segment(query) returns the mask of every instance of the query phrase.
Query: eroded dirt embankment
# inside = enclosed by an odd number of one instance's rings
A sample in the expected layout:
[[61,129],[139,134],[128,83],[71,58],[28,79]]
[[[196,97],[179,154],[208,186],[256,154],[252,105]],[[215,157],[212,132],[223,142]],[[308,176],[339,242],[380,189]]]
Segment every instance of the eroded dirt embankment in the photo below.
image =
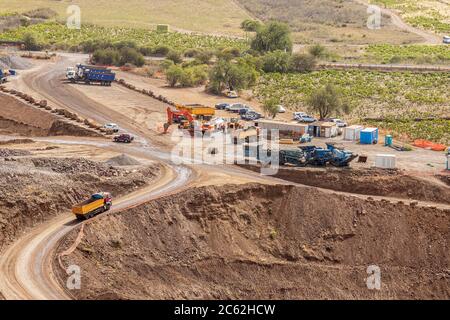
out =
[[56,136],[60,135],[75,136],[90,136],[99,137],[100,135],[94,131],[63,120],[54,114],[35,108],[7,95],[0,94],[0,132],[10,134],[19,134],[23,136]]
[[[413,176],[404,171],[396,170],[386,170],[374,168],[360,169],[353,169],[331,168],[324,169],[318,168],[280,168],[274,177],[296,183],[338,191],[368,195],[393,197],[450,204],[450,188],[439,182],[439,179],[445,182],[446,177],[444,176],[435,179],[431,178],[426,179]],[[239,165],[242,167],[256,172],[260,172],[260,167],[252,165]]]
[[159,175],[160,169],[158,164],[132,169],[113,167],[105,163],[92,161],[81,158],[42,158],[26,157],[32,154],[26,150],[0,149],[0,250],[11,240],[17,236],[28,227],[32,226],[60,213],[67,212],[73,204],[77,203],[98,191],[111,191],[114,197],[128,193],[146,185]]
[[[75,264],[81,267],[83,278],[82,290],[69,292],[78,299],[230,299],[318,299],[329,298],[346,299],[377,298],[397,299],[430,298],[448,299],[450,295],[450,220],[448,212],[430,208],[422,208],[327,193],[312,188],[280,185],[272,186],[250,184],[245,186],[201,187],[163,198],[124,212],[102,215],[84,225],[81,242],[70,255],[61,257],[64,266]],[[382,273],[382,290],[368,290],[366,285],[367,269],[369,265],[379,265]],[[72,231],[60,245],[58,253],[72,246],[79,233],[79,228]],[[67,276],[55,259],[55,267],[64,283]]]

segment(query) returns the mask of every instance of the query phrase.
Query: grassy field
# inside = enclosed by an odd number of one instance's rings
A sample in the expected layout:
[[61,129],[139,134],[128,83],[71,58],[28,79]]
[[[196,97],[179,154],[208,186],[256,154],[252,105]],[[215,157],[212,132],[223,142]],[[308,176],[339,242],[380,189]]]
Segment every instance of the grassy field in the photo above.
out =
[[389,19],[382,19],[383,27],[378,30],[370,30],[367,26],[367,20],[369,16],[365,5],[360,4],[353,0],[324,0],[320,1],[306,0],[279,0],[275,1],[267,0],[237,0],[240,4],[255,16],[264,21],[272,19],[284,21],[291,26],[295,40],[300,43],[310,43],[314,42],[340,44],[365,44],[382,43],[403,44],[412,43],[422,40],[415,35],[401,31],[391,24]]
[[450,34],[450,2],[443,0],[429,0],[425,1],[407,0],[373,0],[370,2],[377,4],[399,11],[403,19],[408,23],[414,26],[427,30],[442,34]]
[[168,24],[173,27],[186,30],[211,33],[216,32],[235,34],[242,34],[239,28],[241,21],[249,17],[247,13],[230,0],[116,0],[112,1],[106,0],[78,0],[74,2],[70,0],[55,1],[51,0],[22,0],[18,1],[0,0],[0,13],[15,12],[22,12],[38,8],[51,8],[58,12],[59,18],[64,20],[67,16],[66,10],[69,5],[76,4],[81,7],[82,22],[99,24],[105,26],[120,26],[146,28],[152,28],[157,24]]
[[[328,83],[332,83],[339,88],[343,96],[352,108],[351,114],[347,117],[356,121],[365,118],[376,118],[380,117],[409,119],[419,116],[450,116],[450,94],[447,87],[450,82],[450,75],[442,73],[428,74],[419,74],[394,72],[390,73],[361,71],[319,71],[306,74],[265,74],[260,80],[255,90],[255,95],[261,100],[270,97],[276,97],[283,104],[292,110],[302,111],[307,110],[306,97],[312,92]],[[450,138],[450,126],[444,126],[450,122],[445,122],[434,140]],[[411,136],[417,137],[425,133],[412,128]],[[428,138],[428,134],[422,138]]]
[[0,33],[0,40],[17,41],[23,39],[24,35],[31,34],[35,36],[39,43],[47,45],[53,45],[57,48],[68,49],[75,47],[84,41],[91,40],[102,40],[114,42],[128,40],[133,40],[140,46],[145,45],[152,46],[165,45],[177,50],[181,50],[193,48],[203,48],[216,49],[222,47],[236,47],[241,49],[247,48],[248,44],[242,40],[234,38],[220,36],[200,35],[182,33],[176,32],[160,33],[146,29],[140,29],[116,27],[101,27],[93,25],[83,25],[81,30],[69,29],[64,25],[57,22],[47,22],[26,27],[22,27],[2,33]]

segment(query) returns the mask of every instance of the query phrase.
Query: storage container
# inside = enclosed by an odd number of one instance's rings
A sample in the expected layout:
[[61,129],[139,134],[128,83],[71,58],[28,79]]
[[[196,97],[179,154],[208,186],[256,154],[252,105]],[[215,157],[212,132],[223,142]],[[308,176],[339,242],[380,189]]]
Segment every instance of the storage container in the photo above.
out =
[[378,142],[378,129],[376,128],[367,128],[363,130],[361,130],[360,135],[360,143],[363,144],[377,144]]
[[344,140],[353,141],[359,141],[360,139],[360,133],[362,129],[363,131],[363,126],[357,125],[354,125],[344,128]]
[[380,168],[388,169],[392,169],[396,168],[396,157],[395,155],[387,154],[377,154],[375,158],[375,167]]

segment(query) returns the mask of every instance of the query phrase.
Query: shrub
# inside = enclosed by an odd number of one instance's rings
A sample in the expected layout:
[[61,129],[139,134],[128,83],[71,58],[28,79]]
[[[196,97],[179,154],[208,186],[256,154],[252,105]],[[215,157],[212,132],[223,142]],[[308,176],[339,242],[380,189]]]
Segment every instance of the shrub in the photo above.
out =
[[40,44],[39,44],[37,40],[32,34],[29,33],[24,35],[23,39],[25,50],[32,51],[37,51],[41,50],[43,46]]
[[166,56],[171,50],[170,48],[164,45],[157,45],[153,50],[153,54],[155,55],[162,56]]
[[144,65],[145,64],[145,60],[141,53],[140,53],[134,48],[125,47],[120,50],[120,62],[119,60],[120,65],[124,65],[128,63],[132,64],[138,67],[140,67]]
[[309,51],[309,54],[317,58],[321,58],[325,56],[326,54],[326,48],[319,44],[316,44],[309,48],[308,53]]
[[106,49],[98,49],[94,52],[92,57],[94,62],[94,63],[106,65],[118,65],[120,62],[121,57],[118,51],[118,50],[112,48],[108,48]]
[[293,54],[290,59],[289,66],[290,64],[290,70],[296,72],[311,72],[315,67],[317,62],[314,56],[313,56],[309,54]]
[[184,72],[182,67],[174,64],[168,68],[166,72],[166,76],[168,83],[171,87],[175,87],[182,79],[184,75]]
[[174,50],[170,50],[166,56],[166,59],[173,61],[176,64],[181,63],[183,60],[181,55],[180,52]]

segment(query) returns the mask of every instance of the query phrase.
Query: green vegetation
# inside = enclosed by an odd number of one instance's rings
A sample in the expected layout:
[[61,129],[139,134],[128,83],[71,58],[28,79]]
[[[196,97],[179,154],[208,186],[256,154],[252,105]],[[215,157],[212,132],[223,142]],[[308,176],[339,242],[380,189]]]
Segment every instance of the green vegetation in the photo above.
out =
[[[205,83],[208,77],[207,66],[205,65],[196,65],[184,67],[174,64],[169,64],[167,67],[166,74],[168,84],[172,87],[179,85],[183,87],[193,87],[198,86]],[[171,61],[170,59],[166,61]]]
[[42,46],[47,47],[53,46],[65,49],[72,48],[78,46],[84,42],[97,42],[101,41],[106,42],[117,42],[132,39],[140,46],[157,48],[162,46],[166,46],[176,50],[183,51],[190,48],[207,48],[214,49],[222,47],[234,47],[244,49],[248,47],[244,41],[237,39],[227,37],[186,34],[174,32],[164,33],[142,29],[119,28],[121,27],[108,28],[91,25],[83,25],[81,30],[69,29],[64,25],[56,22],[49,22],[26,27],[22,27],[0,34],[0,40],[21,41],[26,34],[32,34]]
[[388,118],[382,121],[366,121],[366,124],[372,126],[377,126],[383,128],[395,137],[401,138],[405,140],[410,139],[408,140],[424,139],[448,145],[450,144],[450,120],[439,119],[435,120],[416,121],[411,118],[404,118],[400,119],[392,118]]
[[395,9],[401,12],[402,18],[408,23],[416,27],[419,27],[426,30],[447,34],[450,32],[450,3],[444,1],[434,0],[425,1],[405,0],[376,0],[371,2]]
[[[277,98],[282,104],[291,109],[301,111],[308,107],[308,98],[318,89],[330,84],[336,86],[350,109],[350,118],[356,121],[369,117],[375,118],[382,117],[386,119],[402,119],[420,115],[448,116],[450,112],[450,94],[448,87],[450,80],[450,75],[443,73],[429,73],[389,72],[389,73],[354,70],[350,71],[327,70],[301,74],[302,73],[271,73],[263,75],[258,82],[255,89],[255,95],[262,101],[272,97]],[[399,127],[399,132],[406,131],[413,137],[429,138],[430,130],[413,130],[427,124],[427,122],[418,124],[410,122],[415,125]],[[443,129],[437,129],[433,141],[439,141],[449,134],[450,126],[445,127],[446,122],[438,125]],[[380,127],[388,124],[381,122]],[[447,133],[442,132],[447,129]]]
[[450,63],[450,48],[446,45],[409,45],[399,46],[383,44],[384,45],[371,45],[366,48],[366,57],[377,62],[388,63],[400,63],[398,62],[407,63],[431,64]]
[[343,101],[340,92],[336,88],[336,87],[328,83],[327,85],[311,93],[311,94],[307,99],[307,103],[312,111],[319,114],[320,119],[326,118],[330,116],[336,116],[342,113],[348,113],[349,111],[348,105]]
[[256,34],[252,41],[251,46],[252,49],[261,52],[267,52],[279,50],[288,52],[292,52],[293,45],[292,41],[289,27],[285,24],[280,22],[275,21],[271,21],[263,26],[257,29]]
[[278,114],[279,108],[279,100],[273,97],[269,97],[271,98],[268,98],[263,101],[262,108],[265,115],[270,117],[273,118]]

